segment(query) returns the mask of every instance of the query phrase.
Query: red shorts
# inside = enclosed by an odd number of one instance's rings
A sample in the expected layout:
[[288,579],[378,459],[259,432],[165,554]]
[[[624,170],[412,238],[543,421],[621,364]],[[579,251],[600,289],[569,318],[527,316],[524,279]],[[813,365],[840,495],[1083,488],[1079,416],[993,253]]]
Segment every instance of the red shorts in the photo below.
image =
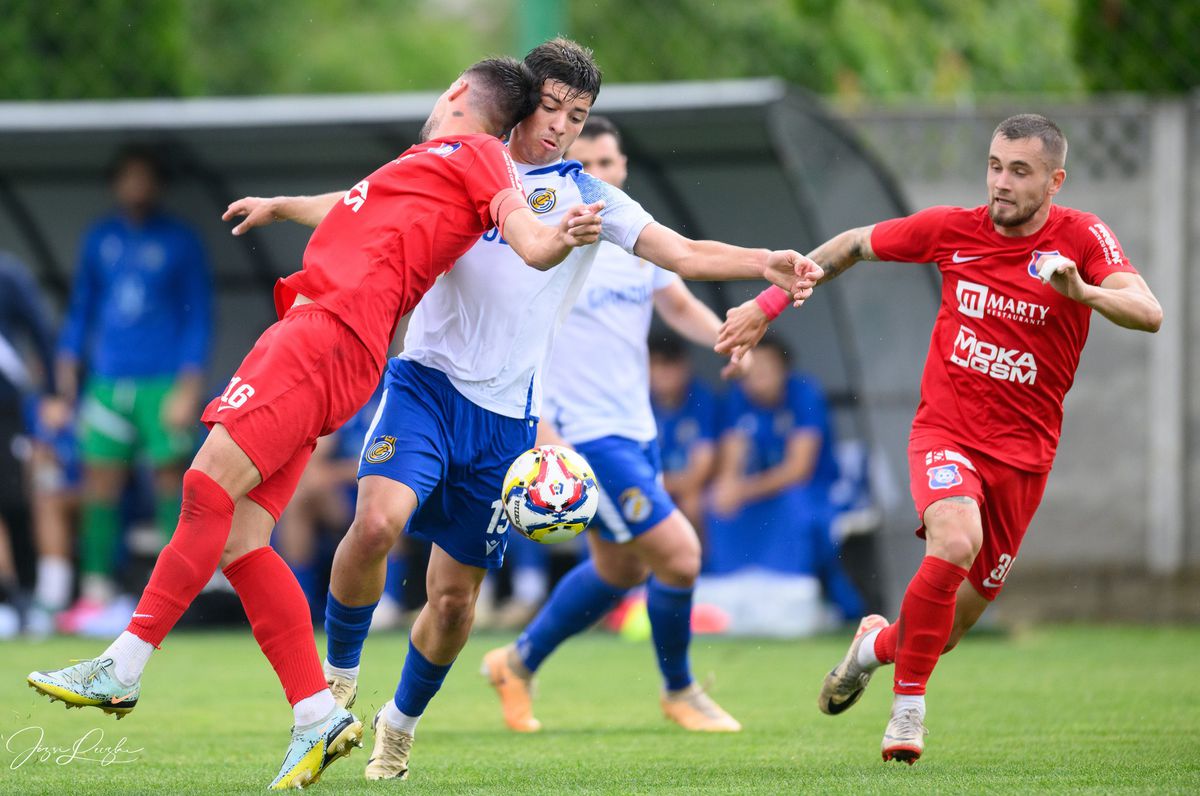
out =
[[[974,499],[981,508],[983,535],[982,546],[969,571],[968,579],[976,590],[988,600],[994,600],[1002,588],[1017,554],[1026,531],[1040,503],[1049,474],[1016,469],[996,459],[953,442],[949,436],[921,434],[912,438],[909,444],[910,487],[918,515],[922,519],[927,508],[936,501],[953,496],[965,496]],[[917,535],[924,538],[924,525],[917,530]]]
[[377,361],[346,324],[314,303],[294,307],[262,334],[222,394],[209,403],[201,417],[206,426],[222,425],[258,470],[263,481],[247,495],[278,519],[293,493],[319,437],[332,433],[352,417],[371,397],[382,376]]

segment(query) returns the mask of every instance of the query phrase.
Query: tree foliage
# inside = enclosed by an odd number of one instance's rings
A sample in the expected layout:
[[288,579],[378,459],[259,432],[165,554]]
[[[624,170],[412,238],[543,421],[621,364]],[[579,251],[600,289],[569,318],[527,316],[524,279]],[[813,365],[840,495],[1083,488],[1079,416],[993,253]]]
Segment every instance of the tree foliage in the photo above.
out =
[[0,4],[0,97],[7,99],[67,99],[158,96],[196,93],[202,86],[192,78],[184,5],[178,0],[130,3],[123,0],[95,0],[73,3],[49,2],[42,0],[3,0]]
[[1075,32],[1079,62],[1089,89],[1096,91],[1141,91],[1153,93],[1183,92],[1200,85],[1200,3],[1192,0],[1078,0],[1079,7]]
[[440,88],[478,57],[517,50],[516,39],[546,15],[565,20],[568,34],[593,47],[609,81],[708,79],[776,75],[825,95],[874,102],[916,97],[967,103],[988,95],[1078,95],[1088,90],[1180,91],[1200,83],[1200,63],[1194,41],[1200,26],[1200,0],[1023,0],[1003,3],[984,0],[511,0],[0,0],[0,98],[77,98],[294,93],[381,92]]

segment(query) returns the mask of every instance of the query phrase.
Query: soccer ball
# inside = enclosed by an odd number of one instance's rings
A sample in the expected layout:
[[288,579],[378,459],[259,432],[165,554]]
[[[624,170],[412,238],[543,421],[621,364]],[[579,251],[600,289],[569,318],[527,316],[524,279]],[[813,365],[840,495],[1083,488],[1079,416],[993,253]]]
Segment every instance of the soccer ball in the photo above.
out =
[[595,516],[599,501],[599,487],[586,459],[575,450],[555,445],[545,445],[528,450],[514,461],[504,477],[501,499],[511,525],[528,538],[541,543],[557,543],[573,538],[583,531]]

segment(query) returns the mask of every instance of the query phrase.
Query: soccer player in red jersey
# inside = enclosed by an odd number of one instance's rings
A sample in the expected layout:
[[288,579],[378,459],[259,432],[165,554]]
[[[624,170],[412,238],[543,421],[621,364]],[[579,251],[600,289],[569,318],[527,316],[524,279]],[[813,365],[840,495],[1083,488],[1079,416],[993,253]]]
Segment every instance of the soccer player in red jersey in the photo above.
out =
[[316,780],[327,765],[361,743],[362,725],[349,711],[336,705],[321,668],[304,595],[284,561],[267,545],[273,527],[292,494],[318,438],[337,429],[370,398],[379,380],[398,321],[482,234],[496,227],[526,264],[545,270],[563,260],[574,247],[595,243],[600,233],[599,203],[571,208],[556,228],[542,225],[527,206],[520,179],[500,139],[533,110],[538,96],[531,71],[514,59],[490,59],[471,66],[438,100],[422,132],[422,142],[355,185],[321,222],[305,251],[302,270],[278,282],[275,299],[280,320],[264,332],[222,394],[206,407],[202,419],[212,430],[184,477],[183,504],[178,527],[158,560],[126,631],[99,657],[62,670],[29,674],[31,687],[75,707],[94,706],[122,717],[138,703],[141,673],[149,657],[220,565],[242,601],[257,641],[277,673],[296,717],[290,746],[272,789],[302,786]]
[[[1162,308],[1123,252],[1113,232],[1095,215],[1052,204],[1065,179],[1066,140],[1059,128],[1041,115],[1018,115],[1004,121],[994,131],[987,162],[988,204],[970,209],[942,206],[839,234],[810,254],[830,280],[860,260],[936,262],[942,276],[942,299],[932,336],[908,450],[911,488],[927,553],[905,592],[895,625],[880,616],[865,617],[844,659],[826,677],[818,700],[821,711],[835,716],[852,706],[861,696],[874,669],[895,662],[893,709],[882,743],[882,758],[915,762],[924,750],[925,687],[940,654],[953,648],[1001,590],[1041,498],[1059,439],[1065,395],[1073,381],[1093,310],[1122,327],[1154,333],[1162,322]],[[790,297],[773,288],[731,311],[716,349],[737,354],[754,344]]]

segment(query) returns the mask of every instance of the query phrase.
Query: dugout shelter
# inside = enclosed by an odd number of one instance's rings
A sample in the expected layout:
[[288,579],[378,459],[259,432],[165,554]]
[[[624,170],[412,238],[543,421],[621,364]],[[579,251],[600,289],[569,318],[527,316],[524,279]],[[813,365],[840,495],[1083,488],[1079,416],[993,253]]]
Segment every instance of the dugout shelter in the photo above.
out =
[[[217,390],[263,328],[273,321],[271,288],[275,279],[298,268],[308,231],[284,224],[234,239],[220,216],[228,202],[240,196],[323,192],[351,185],[415,141],[436,94],[408,94],[115,101],[0,103],[0,245],[30,264],[59,306],[65,301],[81,232],[109,204],[105,168],[119,145],[135,141],[160,146],[174,174],[166,205],[193,223],[206,242],[217,282],[217,338],[209,382]],[[595,109],[620,125],[631,162],[628,192],[664,223],[692,237],[718,239],[743,245],[807,250],[841,230],[906,213],[909,209],[891,176],[854,135],[813,97],[776,79],[605,86]],[[861,264],[819,292],[801,311],[788,310],[772,328],[784,338],[801,368],[816,375],[828,389],[841,437],[862,440],[875,453],[873,486],[885,516],[885,552],[912,530],[914,519],[907,495],[904,447],[918,395],[919,375],[938,300],[937,277],[929,266]],[[692,286],[720,312],[759,291],[760,283]],[[701,372],[716,374],[716,359],[700,359]]]

